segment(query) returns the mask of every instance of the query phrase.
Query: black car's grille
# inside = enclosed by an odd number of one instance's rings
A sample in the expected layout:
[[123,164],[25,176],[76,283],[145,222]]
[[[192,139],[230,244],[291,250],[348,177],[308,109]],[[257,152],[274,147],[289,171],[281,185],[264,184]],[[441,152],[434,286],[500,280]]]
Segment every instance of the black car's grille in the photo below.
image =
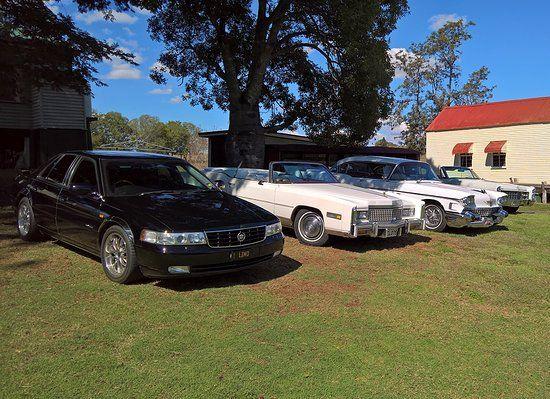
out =
[[266,226],[257,226],[257,227],[229,230],[206,232],[208,243],[211,247],[221,248],[228,247],[234,247],[252,244],[263,241],[265,238]]
[[503,191],[503,193],[507,194],[510,200],[525,200],[529,199],[529,193],[524,191],[525,192],[517,191]]
[[487,217],[498,211],[500,209],[497,207],[495,208],[477,208],[475,212],[476,213],[481,216],[483,217]]
[[402,219],[402,208],[371,208],[368,212],[368,220],[371,222],[389,222]]

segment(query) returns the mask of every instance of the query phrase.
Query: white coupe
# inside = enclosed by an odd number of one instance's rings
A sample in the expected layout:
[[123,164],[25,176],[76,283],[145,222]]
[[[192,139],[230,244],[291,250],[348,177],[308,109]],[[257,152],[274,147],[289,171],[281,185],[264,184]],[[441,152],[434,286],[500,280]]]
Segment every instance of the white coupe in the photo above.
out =
[[330,235],[350,237],[368,236],[375,237],[393,237],[408,233],[412,229],[422,229],[424,225],[422,217],[423,209],[423,202],[415,199],[399,198],[380,192],[340,184],[324,165],[310,162],[272,162],[267,170],[259,169],[225,168],[207,168],[203,171],[220,189],[260,206],[276,215],[284,226],[293,228],[298,239],[305,244],[319,246],[326,243]]
[[535,187],[508,183],[503,183],[485,180],[480,178],[472,169],[464,167],[454,166],[443,166],[439,168],[441,180],[445,183],[469,188],[485,190],[492,190],[501,192],[508,195],[502,205],[508,211],[513,213],[517,211],[520,206],[533,204],[535,200]]
[[488,227],[502,222],[508,213],[502,209],[506,194],[494,191],[477,190],[445,184],[441,182],[429,164],[412,160],[396,158],[371,156],[358,156],[343,159],[337,162],[331,170],[340,182],[356,186],[384,190],[389,193],[400,192],[425,201],[425,214],[426,230],[443,231],[447,226],[454,227]]

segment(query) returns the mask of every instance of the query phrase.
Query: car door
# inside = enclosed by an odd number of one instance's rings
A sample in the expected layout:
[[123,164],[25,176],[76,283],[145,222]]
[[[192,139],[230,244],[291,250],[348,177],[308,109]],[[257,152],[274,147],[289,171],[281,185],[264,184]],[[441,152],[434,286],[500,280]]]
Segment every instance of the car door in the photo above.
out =
[[76,159],[76,155],[70,154],[66,154],[61,156],[50,165],[43,170],[34,180],[31,186],[31,194],[33,210],[34,210],[37,224],[48,233],[53,235],[57,235],[56,212],[57,201],[68,171],[70,167]]
[[98,167],[97,163],[94,159],[87,157],[79,157],[67,180],[67,184],[63,187],[59,196],[57,208],[57,223],[59,235],[65,240],[85,249],[96,253],[98,250],[98,245],[97,238],[102,219],[100,218],[101,208],[103,201],[100,190]]
[[230,180],[230,186],[231,194],[235,195],[267,210],[274,213],[274,205],[276,185],[267,181],[265,181],[260,178],[256,179],[252,179],[253,175],[251,178],[234,178]]

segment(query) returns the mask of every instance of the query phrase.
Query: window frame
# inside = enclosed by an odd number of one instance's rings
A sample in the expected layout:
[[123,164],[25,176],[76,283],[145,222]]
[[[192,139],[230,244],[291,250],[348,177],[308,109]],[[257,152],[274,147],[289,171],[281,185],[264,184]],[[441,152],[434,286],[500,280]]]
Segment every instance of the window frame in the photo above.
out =
[[[491,153],[491,164],[492,168],[495,168],[502,169],[506,168],[506,152],[500,152],[496,153]],[[499,161],[498,164],[495,164],[495,161],[496,157]],[[504,160],[503,161],[503,162],[500,161]]]
[[[55,164],[50,171],[49,170],[48,176],[41,176],[43,179],[52,184],[56,184],[62,186],[66,186],[67,184],[68,178],[70,175],[75,164],[79,157],[75,154],[71,154],[63,153],[59,158],[55,163]],[[75,157],[69,165],[61,181],[57,181],[50,178],[49,176],[53,170],[61,160],[65,157]]]
[[[473,164],[473,153],[462,153],[460,154],[459,155],[459,165],[456,166],[462,167],[471,168]],[[467,161],[469,160],[469,164],[468,162],[463,163],[463,159],[465,159]]]
[[86,156],[79,156],[76,161],[72,166],[66,181],[66,185],[70,188],[76,171],[80,165],[84,161],[91,161],[94,166],[95,172],[96,173],[97,189],[98,194],[103,195],[104,189],[103,191],[102,181],[100,173],[100,169],[97,161],[93,158]]

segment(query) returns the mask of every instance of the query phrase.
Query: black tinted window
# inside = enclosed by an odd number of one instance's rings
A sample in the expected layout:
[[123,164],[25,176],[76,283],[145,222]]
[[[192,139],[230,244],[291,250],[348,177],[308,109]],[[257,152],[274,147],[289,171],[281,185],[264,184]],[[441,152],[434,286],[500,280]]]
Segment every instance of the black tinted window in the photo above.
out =
[[58,156],[54,157],[49,163],[48,162],[44,168],[40,171],[39,176],[46,178],[50,172],[60,157]]
[[62,183],[68,169],[72,163],[75,158],[75,155],[64,155],[55,165],[47,176],[47,178],[56,182]]
[[71,180],[71,185],[85,185],[97,190],[98,184],[96,172],[94,162],[88,159],[83,159],[78,165],[73,176]]

